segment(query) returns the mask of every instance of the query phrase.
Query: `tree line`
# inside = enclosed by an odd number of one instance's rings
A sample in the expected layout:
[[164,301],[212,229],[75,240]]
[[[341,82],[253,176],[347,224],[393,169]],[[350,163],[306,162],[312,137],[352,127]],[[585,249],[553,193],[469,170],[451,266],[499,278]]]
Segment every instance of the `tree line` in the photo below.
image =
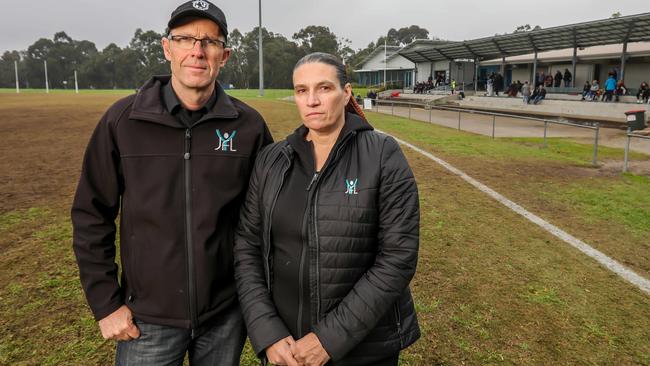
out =
[[[164,34],[151,30],[137,29],[128,45],[122,48],[113,42],[100,51],[93,42],[86,40],[74,40],[63,31],[55,33],[53,39],[41,38],[23,51],[6,51],[0,58],[0,87],[11,88],[15,86],[14,60],[18,63],[19,83],[21,88],[45,88],[44,60],[47,62],[49,88],[59,89],[74,88],[74,72],[77,71],[79,88],[108,89],[122,89],[137,88],[152,75],[169,74],[169,66],[164,57],[160,41]],[[291,40],[279,33],[273,33],[262,27],[264,54],[264,83],[266,88],[290,88],[292,70],[295,63],[306,54],[317,51],[335,54],[345,62],[351,81],[354,68],[378,46],[383,46],[385,40],[388,45],[406,45],[416,39],[429,39],[429,31],[416,25],[397,29],[391,29],[383,36],[361,49],[353,50],[348,39],[337,37],[328,27],[310,25],[293,34]],[[235,28],[228,36],[228,45],[233,51],[229,61],[220,73],[219,80],[226,85],[231,84],[237,88],[258,88],[259,59],[258,52],[258,27],[244,34]]]

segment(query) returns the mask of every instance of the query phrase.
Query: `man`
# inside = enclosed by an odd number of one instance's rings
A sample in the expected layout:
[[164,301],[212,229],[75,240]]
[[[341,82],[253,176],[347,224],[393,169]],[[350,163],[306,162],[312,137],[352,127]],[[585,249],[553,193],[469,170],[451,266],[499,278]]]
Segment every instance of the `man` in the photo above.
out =
[[[237,365],[245,338],[245,329],[238,305],[233,275],[232,246],[239,210],[257,152],[273,140],[261,115],[242,102],[227,95],[216,81],[219,71],[226,63],[231,51],[226,45],[228,30],[225,16],[220,9],[207,1],[195,0],[179,6],[172,14],[168,24],[168,33],[162,42],[165,58],[170,62],[171,76],[153,77],[134,95],[124,98],[110,107],[97,126],[88,145],[72,210],[74,233],[73,244],[86,297],[104,338],[117,340],[116,365],[162,364],[181,365],[187,352],[192,365]],[[117,280],[115,235],[118,210],[120,215],[121,282]]]

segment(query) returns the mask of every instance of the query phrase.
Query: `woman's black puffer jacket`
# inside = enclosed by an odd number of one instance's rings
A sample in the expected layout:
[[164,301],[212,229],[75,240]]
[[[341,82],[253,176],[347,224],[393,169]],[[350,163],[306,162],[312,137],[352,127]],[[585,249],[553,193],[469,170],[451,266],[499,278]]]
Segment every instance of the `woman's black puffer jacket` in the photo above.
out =
[[[336,365],[368,364],[396,353],[418,340],[420,333],[409,285],[416,269],[419,240],[419,205],[417,187],[413,174],[397,143],[393,138],[377,132],[356,114],[347,113],[343,135],[332,151],[333,156],[309,188],[308,212],[309,218],[309,275],[312,329]],[[284,141],[267,146],[257,157],[235,239],[235,274],[239,297],[252,345],[258,354],[263,355],[265,349],[290,334],[276,312],[270,291],[272,278],[271,220],[275,202],[286,172],[296,157],[290,145]]]

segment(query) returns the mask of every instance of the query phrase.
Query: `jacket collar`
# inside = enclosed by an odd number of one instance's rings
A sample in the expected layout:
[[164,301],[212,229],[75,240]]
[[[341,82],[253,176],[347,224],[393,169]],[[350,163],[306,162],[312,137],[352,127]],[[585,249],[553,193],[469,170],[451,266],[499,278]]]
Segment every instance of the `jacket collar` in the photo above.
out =
[[[162,89],[166,84],[170,82],[171,76],[166,74],[165,76],[155,76],[148,80],[137,92],[129,118],[143,120],[168,126],[178,128],[185,128],[185,126],[181,123],[168,112],[163,101]],[[197,124],[210,119],[236,119],[240,114],[232,102],[231,98],[225,92],[217,81],[215,87],[216,95],[216,101],[211,109]]]

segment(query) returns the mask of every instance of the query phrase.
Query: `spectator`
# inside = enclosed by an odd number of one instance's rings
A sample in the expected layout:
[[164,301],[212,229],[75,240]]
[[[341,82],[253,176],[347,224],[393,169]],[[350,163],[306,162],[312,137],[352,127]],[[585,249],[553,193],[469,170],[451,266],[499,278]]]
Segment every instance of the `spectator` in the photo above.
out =
[[504,80],[502,75],[500,73],[496,73],[494,80],[494,88],[496,96],[498,96],[499,91],[502,89]]
[[585,99],[589,94],[591,87],[591,86],[588,81],[585,81],[585,83],[583,87],[582,97],[581,100],[584,101]]
[[357,94],[356,99],[355,97],[357,104],[358,104],[362,106],[363,104],[363,100],[360,94]]
[[640,84],[639,89],[636,95],[637,103],[647,103],[650,97],[650,87],[647,82],[646,83],[645,81]]
[[455,94],[455,90],[457,85],[457,83],[455,79],[452,79],[451,82],[451,93],[452,95]]
[[529,81],[525,81],[521,88],[521,92],[523,96],[523,102],[524,104],[528,104],[530,97],[530,86],[528,82]]
[[571,72],[567,69],[566,68],[563,76],[564,84],[564,86],[567,87],[567,88],[571,86],[572,76]]
[[487,81],[487,96],[493,96],[494,88],[494,73],[491,73],[488,78]]
[[545,81],[545,76],[544,72],[540,72],[542,73],[538,73],[537,76],[534,87],[535,88],[540,85],[542,85]]
[[533,100],[533,104],[537,105],[537,104],[541,103],[542,100],[545,99],[546,94],[546,90],[544,86],[540,86],[539,88],[539,92],[538,93]]
[[625,86],[623,81],[621,80],[616,83],[615,96],[615,101],[618,102],[619,102],[620,95],[621,96],[627,94],[627,89]]
[[563,77],[561,72],[558,69],[557,71],[554,78],[554,87],[560,87],[562,82]]
[[598,99],[598,94],[600,87],[598,81],[599,80],[593,80],[590,89],[589,93],[587,97],[587,100],[592,101],[597,101]]
[[552,74],[551,76],[550,74],[545,77],[543,85],[545,87],[552,87],[553,85],[554,80]]
[[605,83],[605,92],[603,96],[601,101],[606,102],[608,102],[612,100],[612,98],[613,94],[616,89],[616,79],[614,73],[610,72],[609,77]]
[[509,97],[516,97],[519,91],[519,87],[516,83],[512,83],[509,87],[507,91],[508,98]]

